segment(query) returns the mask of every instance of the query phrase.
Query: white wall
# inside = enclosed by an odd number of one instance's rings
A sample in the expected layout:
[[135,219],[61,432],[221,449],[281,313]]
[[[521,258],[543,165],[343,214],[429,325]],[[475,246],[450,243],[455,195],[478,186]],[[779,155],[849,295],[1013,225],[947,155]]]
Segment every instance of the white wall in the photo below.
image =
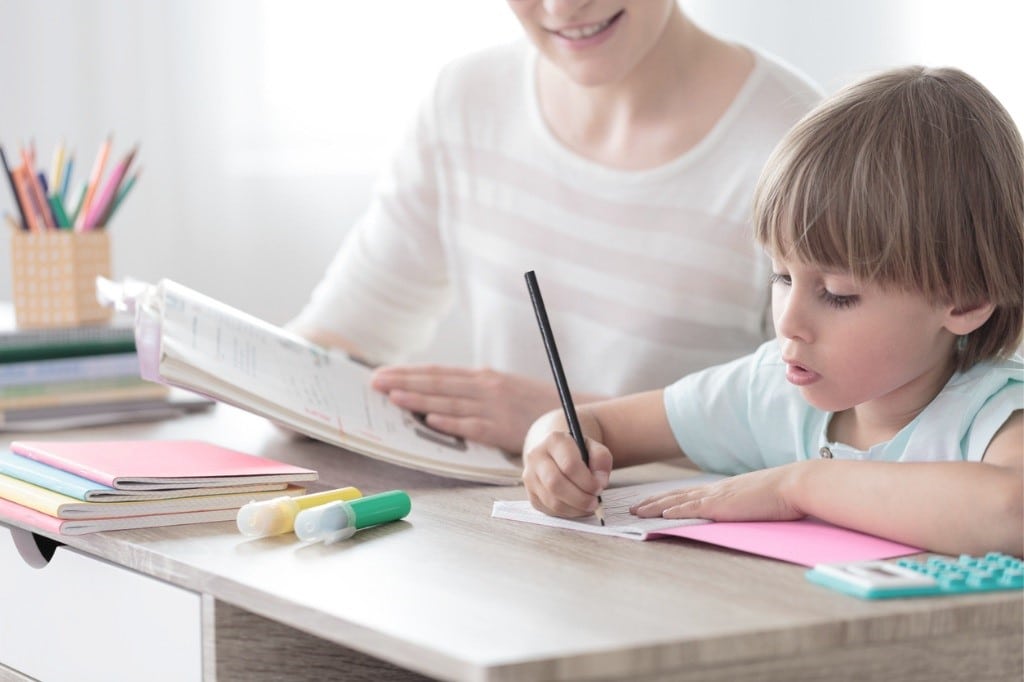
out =
[[[61,136],[77,151],[78,178],[86,173],[101,139],[112,130],[118,155],[139,141],[142,178],[112,225],[115,274],[153,280],[168,276],[279,324],[299,309],[345,230],[364,208],[372,179],[435,70],[448,59],[467,50],[519,35],[517,25],[502,0],[391,0],[367,3],[301,0],[0,0],[0,98],[0,142],[9,151],[34,138],[44,167]],[[1024,23],[1024,3],[1012,1],[890,0],[683,0],[683,6],[698,22],[719,34],[766,49],[804,71],[829,91],[871,70],[912,62],[965,67],[1000,97],[1019,123],[1024,122],[1024,86],[1018,72],[1024,60],[1020,31]],[[0,240],[0,300],[11,296],[7,239]],[[435,348],[442,358],[451,356],[454,331],[448,331]],[[14,206],[6,189],[0,189],[0,211]]]

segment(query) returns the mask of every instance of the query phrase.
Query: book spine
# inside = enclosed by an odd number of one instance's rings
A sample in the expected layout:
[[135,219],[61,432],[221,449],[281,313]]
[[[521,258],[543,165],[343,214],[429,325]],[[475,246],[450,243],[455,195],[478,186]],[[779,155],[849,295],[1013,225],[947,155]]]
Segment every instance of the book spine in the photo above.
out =
[[134,339],[122,339],[120,340],[101,340],[64,343],[43,343],[36,345],[0,345],[0,364],[24,361],[125,353],[135,351]]
[[70,396],[75,393],[92,392],[107,389],[118,389],[154,385],[136,376],[123,376],[92,379],[83,379],[45,383],[0,386],[0,405],[6,400],[15,400],[32,397],[57,395]]
[[6,462],[0,461],[0,473],[5,475],[45,489],[83,501],[87,499],[86,495],[88,491],[65,480],[48,476],[41,471],[5,466]]
[[59,516],[61,504],[54,497],[55,493],[29,483],[0,474],[0,498],[25,506],[55,517]]
[[33,385],[121,377],[138,377],[139,371],[138,356],[134,353],[122,353],[117,354],[28,361],[0,364],[0,387],[10,387],[20,385]]
[[50,385],[58,388],[54,390],[11,396],[5,396],[0,390],[0,410],[8,411],[30,408],[53,407],[66,405],[110,403],[131,400],[152,399],[166,396],[168,389],[162,385],[138,380],[134,382],[125,382],[121,385],[89,386],[88,384],[70,389],[66,384],[56,384]]
[[82,466],[74,462],[52,457],[47,451],[19,441],[11,441],[10,448],[12,453],[28,458],[41,463],[111,487],[113,482],[110,477],[88,466]]

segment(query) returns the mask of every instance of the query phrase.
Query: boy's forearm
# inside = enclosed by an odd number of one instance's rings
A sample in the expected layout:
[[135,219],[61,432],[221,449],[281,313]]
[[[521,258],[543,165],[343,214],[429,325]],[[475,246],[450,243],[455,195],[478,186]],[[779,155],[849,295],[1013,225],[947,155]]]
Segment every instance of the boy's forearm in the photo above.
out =
[[1024,551],[1024,475],[1020,469],[971,462],[861,462],[815,460],[792,465],[792,475],[783,495],[802,512],[836,524],[939,552],[978,554],[996,550],[1020,557]]

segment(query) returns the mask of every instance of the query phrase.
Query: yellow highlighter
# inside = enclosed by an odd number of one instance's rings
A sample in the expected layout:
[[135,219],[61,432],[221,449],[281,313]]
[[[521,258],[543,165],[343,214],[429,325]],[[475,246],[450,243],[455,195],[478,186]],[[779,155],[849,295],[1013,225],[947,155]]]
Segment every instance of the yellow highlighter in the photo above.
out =
[[237,525],[240,532],[247,537],[265,537],[293,531],[295,518],[301,510],[336,501],[350,501],[362,497],[361,491],[353,486],[333,490],[293,497],[283,496],[269,500],[249,502],[240,508],[237,515]]

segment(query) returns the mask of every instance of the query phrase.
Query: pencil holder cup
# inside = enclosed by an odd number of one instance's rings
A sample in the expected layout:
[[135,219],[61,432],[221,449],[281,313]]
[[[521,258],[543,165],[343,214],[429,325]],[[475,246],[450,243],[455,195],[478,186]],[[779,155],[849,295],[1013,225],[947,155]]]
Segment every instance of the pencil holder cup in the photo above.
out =
[[111,277],[109,235],[103,230],[76,232],[68,230],[48,230],[40,232],[19,231],[12,234],[11,250],[12,264],[12,286],[16,324],[21,328],[66,327],[105,322],[111,318],[112,310],[99,304],[95,291],[96,276]]

